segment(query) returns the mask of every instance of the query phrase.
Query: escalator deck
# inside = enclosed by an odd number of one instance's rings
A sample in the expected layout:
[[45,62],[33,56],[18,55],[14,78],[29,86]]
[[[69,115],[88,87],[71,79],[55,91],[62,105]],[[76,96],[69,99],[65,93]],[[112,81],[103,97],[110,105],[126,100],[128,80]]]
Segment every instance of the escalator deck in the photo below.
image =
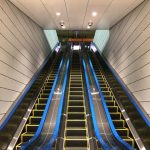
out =
[[69,80],[69,90],[67,103],[66,118],[64,136],[64,149],[67,150],[77,150],[77,149],[81,150],[85,150],[89,149],[89,138],[87,125],[86,112],[84,94],[83,84],[82,75],[82,71],[80,67],[81,64],[80,63],[79,53],[77,52],[73,52],[72,62]]
[[37,98],[33,108],[27,121],[19,138],[15,147],[16,150],[18,150],[20,149],[22,144],[26,142],[32,138],[37,130],[38,127],[42,117],[47,101],[52,87],[54,82],[61,59],[60,58],[60,54],[54,61],[52,65],[51,70],[45,81]]

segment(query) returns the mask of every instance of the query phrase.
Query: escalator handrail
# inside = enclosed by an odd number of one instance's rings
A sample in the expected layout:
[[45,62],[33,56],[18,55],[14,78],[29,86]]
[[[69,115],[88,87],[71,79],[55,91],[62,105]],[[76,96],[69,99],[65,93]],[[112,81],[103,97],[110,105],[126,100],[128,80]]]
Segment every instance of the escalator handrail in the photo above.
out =
[[20,104],[23,100],[26,95],[29,91],[33,84],[40,74],[47,63],[49,59],[52,55],[54,51],[54,49],[48,56],[44,62],[40,67],[37,72],[32,78],[29,82],[27,86],[21,95],[18,99],[17,103],[15,105],[11,111],[8,115],[0,125],[0,131],[4,128],[10,119],[17,109]]
[[86,83],[87,91],[88,91],[88,95],[90,107],[92,117],[92,121],[93,123],[94,129],[96,136],[101,144],[102,144],[103,148],[106,150],[110,149],[108,145],[103,139],[99,131],[96,119],[96,114],[95,113],[93,101],[91,93],[89,81],[87,73],[86,66],[84,60],[82,60],[84,71]]
[[24,143],[20,149],[23,150],[24,150],[36,140],[40,134],[43,128],[46,117],[50,106],[51,102],[54,92],[58,78],[63,64],[64,63],[64,59],[63,57],[59,66],[59,68],[56,75],[52,88],[50,92],[50,94],[48,98],[48,100],[46,104],[46,106],[44,110],[44,112],[42,116],[42,118],[39,125],[37,130],[32,138],[28,141]]
[[65,95],[66,86],[67,82],[68,73],[70,61],[68,57],[67,64],[65,74],[63,85],[62,90],[62,94],[60,100],[59,109],[58,110],[58,114],[56,122],[55,128],[53,132],[52,136],[49,142],[46,146],[46,150],[50,150],[52,146],[52,145],[56,139],[58,135],[59,129],[60,126],[62,113],[64,101]]
[[96,83],[97,89],[98,87],[99,94],[101,98],[102,103],[107,117],[111,130],[115,138],[124,146],[128,149],[131,150],[133,150],[133,148],[126,142],[120,137],[115,128],[111,118],[110,114],[108,110],[107,105],[105,101],[105,99],[101,89],[101,87],[98,82],[95,71],[94,70],[92,63],[90,59],[89,54],[88,56],[89,62],[92,73],[94,77],[94,79]]

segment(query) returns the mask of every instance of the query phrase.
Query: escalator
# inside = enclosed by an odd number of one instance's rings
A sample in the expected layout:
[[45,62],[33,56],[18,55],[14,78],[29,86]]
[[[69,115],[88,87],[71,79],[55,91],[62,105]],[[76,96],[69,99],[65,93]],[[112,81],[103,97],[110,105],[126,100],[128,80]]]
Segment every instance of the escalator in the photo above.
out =
[[6,149],[11,141],[19,125],[29,106],[34,100],[37,96],[44,81],[49,71],[52,64],[52,63],[57,56],[55,52],[53,52],[53,53],[43,69],[42,69],[40,74],[39,74],[37,78],[32,85],[25,96],[24,97],[22,101],[17,108],[14,112],[13,114],[4,127],[0,131],[0,149]]
[[67,104],[66,117],[64,133],[64,149],[67,150],[77,150],[77,149],[81,150],[90,149],[89,140],[88,128],[87,121],[85,104],[84,89],[83,83],[82,72],[81,68],[79,52],[78,51],[74,51],[73,53],[72,60],[70,75],[69,80],[69,84]]
[[132,134],[127,124],[125,119],[122,114],[121,110],[118,104],[111,88],[108,83],[104,73],[103,72],[103,68],[99,66],[99,64],[95,58],[94,53],[93,55],[91,51],[90,54],[90,56],[93,67],[95,71],[96,75],[97,78],[106,102],[110,115],[116,130],[122,139],[128,143],[134,148],[137,148],[137,146]]
[[54,61],[52,65],[51,70],[46,79],[44,82],[43,86],[42,86],[37,98],[35,102],[32,110],[29,117],[26,122],[25,126],[24,127],[16,144],[15,149],[20,149],[21,145],[25,142],[29,140],[34,134],[38,127],[43,113],[49,96],[49,94],[51,90],[56,74],[57,73],[60,62],[61,61],[62,53],[54,60]]
[[90,53],[91,58],[96,59],[99,61],[98,64],[100,64],[100,67],[104,69],[101,69],[105,77],[106,78],[109,85],[118,101],[124,106],[124,108],[128,115],[138,134],[144,145],[146,149],[150,149],[150,129],[137,110],[125,92],[122,87],[114,76],[110,69],[109,69],[107,65],[103,59],[98,52],[95,54]]

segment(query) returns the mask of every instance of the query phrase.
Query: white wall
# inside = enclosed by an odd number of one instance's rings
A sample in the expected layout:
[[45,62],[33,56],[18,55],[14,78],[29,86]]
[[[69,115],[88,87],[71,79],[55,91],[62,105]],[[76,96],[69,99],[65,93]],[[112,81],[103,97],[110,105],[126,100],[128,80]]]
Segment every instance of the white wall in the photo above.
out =
[[112,66],[116,71],[133,94],[137,99],[139,103],[144,109],[150,117],[150,2],[149,0],[145,0],[145,2],[144,2],[114,26],[111,28],[110,33],[110,39],[103,53],[104,55]]
[[48,41],[51,48],[52,50],[54,48],[59,41],[58,38],[56,30],[44,30],[44,32]]
[[104,49],[104,48],[106,45],[108,41],[109,37],[109,30],[96,30],[93,41],[95,43],[101,53],[103,51]]
[[42,29],[34,22],[28,17],[7,0],[0,0],[0,121],[10,107],[21,93],[32,77],[37,70],[43,62],[50,52],[50,49]]

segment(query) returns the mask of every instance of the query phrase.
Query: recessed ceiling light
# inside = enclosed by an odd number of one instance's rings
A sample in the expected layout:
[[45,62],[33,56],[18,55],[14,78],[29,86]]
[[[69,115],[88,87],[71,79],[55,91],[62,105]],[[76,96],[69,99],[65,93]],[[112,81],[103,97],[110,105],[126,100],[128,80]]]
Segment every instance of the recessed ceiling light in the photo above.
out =
[[87,29],[90,29],[92,27],[88,26],[87,25]]
[[65,27],[67,26],[62,26],[63,29],[67,28]]
[[62,14],[59,12],[57,12],[56,15],[59,16]]
[[97,12],[92,12],[92,16],[94,17],[97,16]]

